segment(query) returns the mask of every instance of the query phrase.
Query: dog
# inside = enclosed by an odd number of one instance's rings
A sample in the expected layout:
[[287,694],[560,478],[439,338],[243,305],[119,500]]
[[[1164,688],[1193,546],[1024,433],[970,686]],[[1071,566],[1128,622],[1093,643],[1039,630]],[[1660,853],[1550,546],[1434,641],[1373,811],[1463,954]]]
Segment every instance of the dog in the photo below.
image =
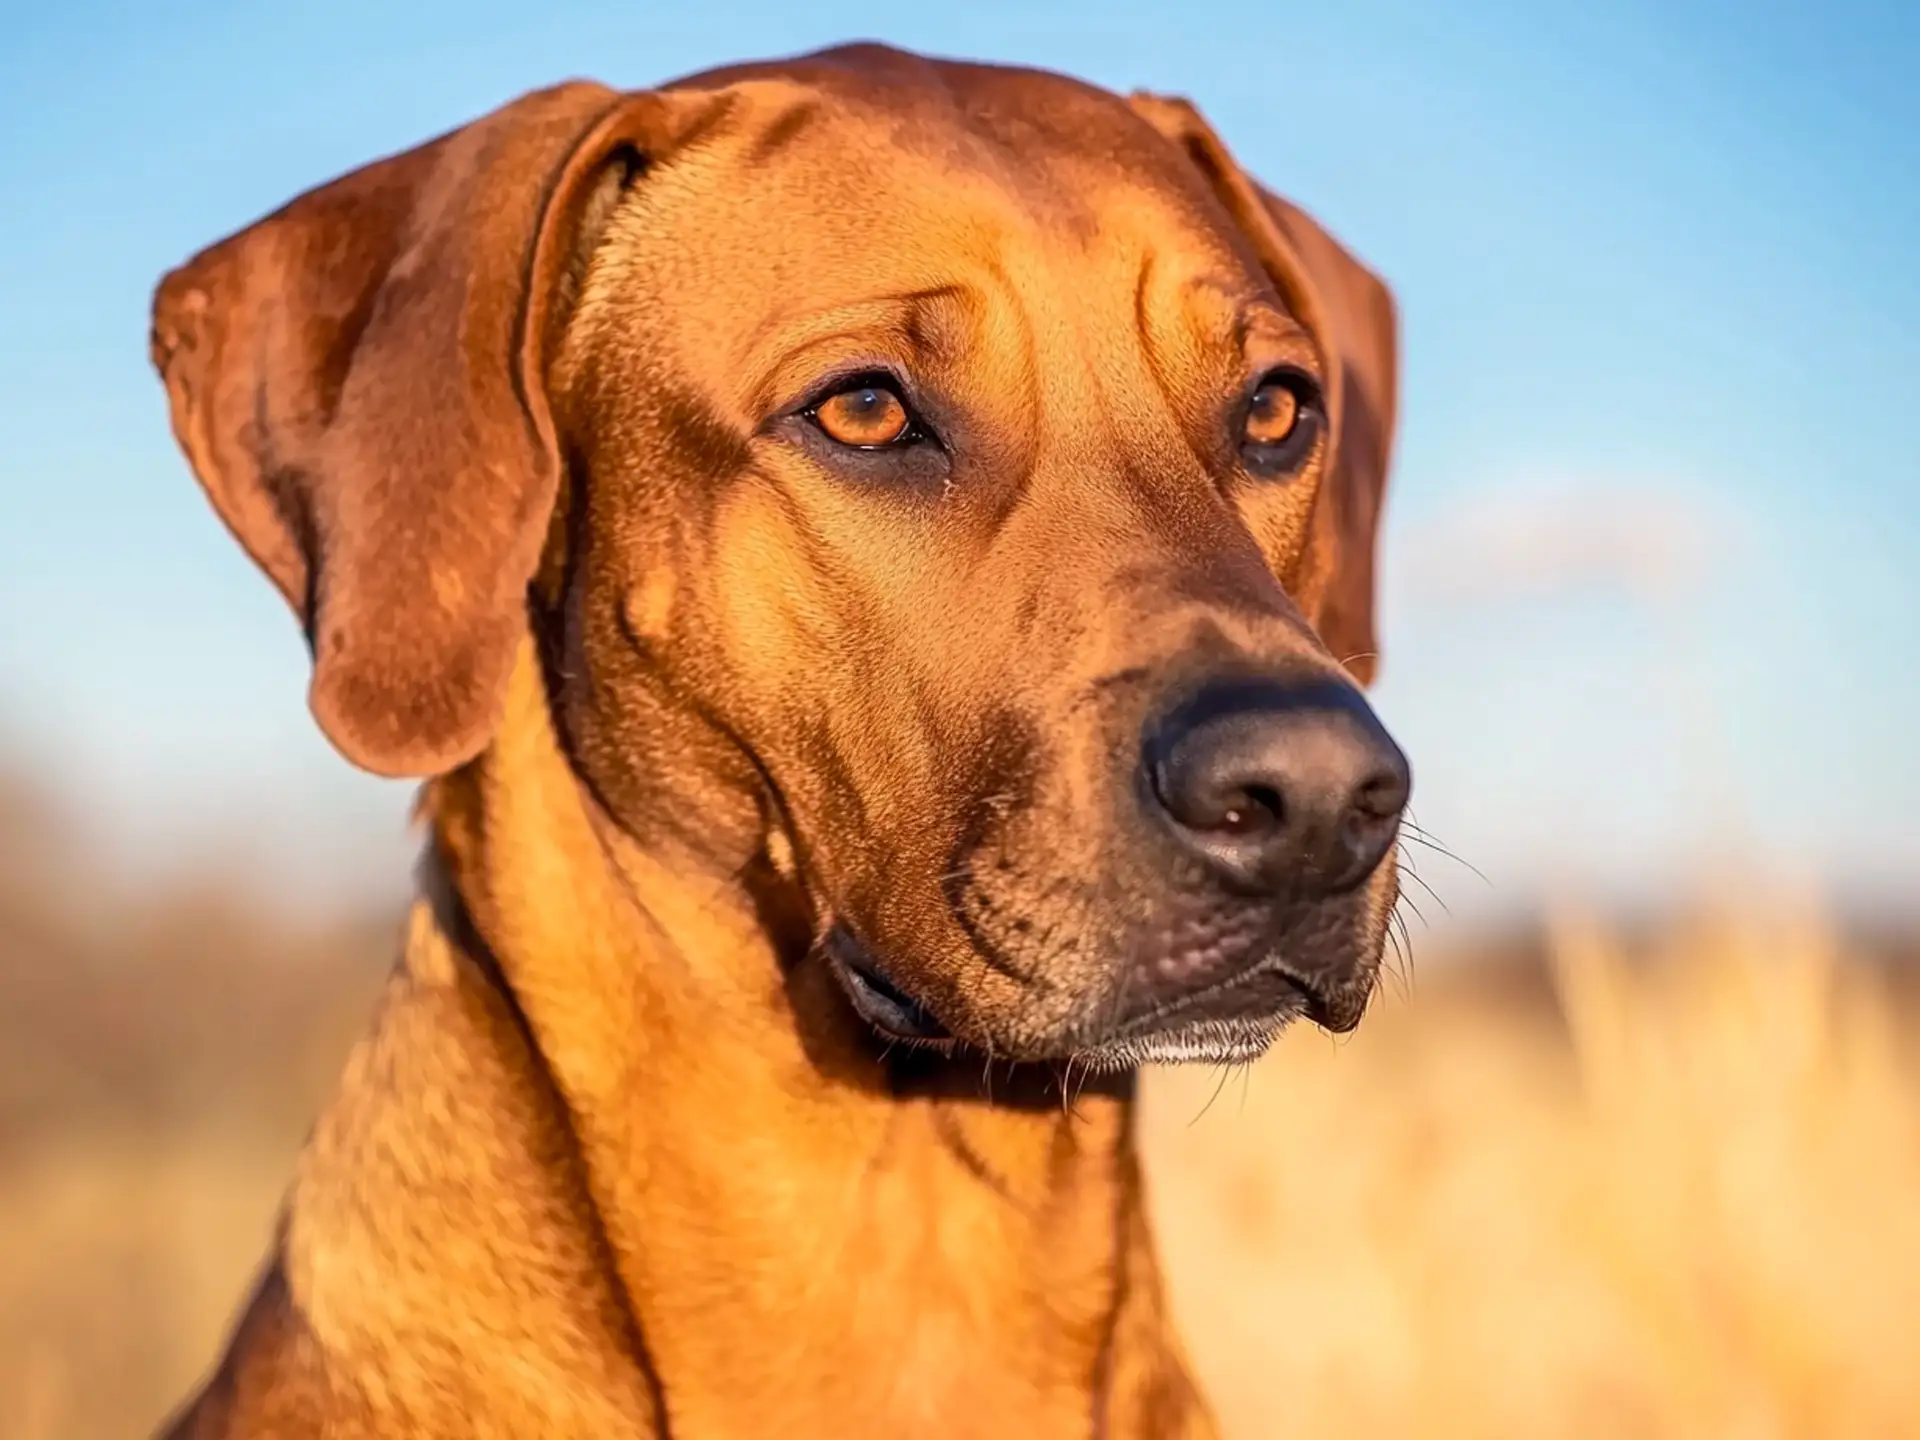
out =
[[1106,92],[1061,76],[857,47],[709,72],[637,94],[569,81],[311,191],[168,274],[155,295],[153,345],[177,438],[218,514],[299,617],[313,656],[310,709],[338,751],[374,774],[419,778],[427,845],[400,963],[296,1169],[270,1260],[217,1369],[164,1432],[176,1437],[1204,1436],[1213,1433],[1158,1282],[1130,1121],[1138,1067],[1152,1061],[1245,1062],[1296,1017],[1344,1032],[1367,1005],[1396,893],[1394,848],[1410,770],[1362,694],[1374,671],[1374,553],[1395,412],[1396,309],[1385,286],[1311,218],[1251,180],[1188,102]]

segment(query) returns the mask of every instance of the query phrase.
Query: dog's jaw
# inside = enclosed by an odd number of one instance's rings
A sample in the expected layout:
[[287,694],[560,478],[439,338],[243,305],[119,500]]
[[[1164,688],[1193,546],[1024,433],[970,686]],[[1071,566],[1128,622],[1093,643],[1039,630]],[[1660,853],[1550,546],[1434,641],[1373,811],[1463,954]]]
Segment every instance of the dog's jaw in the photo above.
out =
[[1278,953],[1202,992],[1103,1032],[1063,1034],[1057,1043],[1026,1054],[1006,1045],[977,1044],[953,1030],[914,994],[903,988],[846,927],[832,925],[817,949],[858,1019],[887,1045],[950,1054],[972,1048],[1014,1061],[1067,1066],[1106,1075],[1150,1064],[1244,1065],[1258,1060],[1294,1020],[1305,1019],[1332,1033],[1345,1033],[1356,1027],[1372,996],[1373,969],[1352,982],[1330,986],[1292,968]]

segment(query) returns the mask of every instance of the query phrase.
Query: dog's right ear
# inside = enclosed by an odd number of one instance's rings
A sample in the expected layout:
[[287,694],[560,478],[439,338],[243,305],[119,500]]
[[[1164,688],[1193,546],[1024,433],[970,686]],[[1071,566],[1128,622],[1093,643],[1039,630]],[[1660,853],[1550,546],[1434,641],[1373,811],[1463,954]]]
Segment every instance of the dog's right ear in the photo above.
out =
[[1396,419],[1398,343],[1395,303],[1386,285],[1309,215],[1271,193],[1241,169],[1213,129],[1188,100],[1137,92],[1130,101],[1137,112],[1185,155],[1242,232],[1255,244],[1287,303],[1317,341],[1327,368],[1327,398],[1332,426],[1330,463],[1315,502],[1309,542],[1296,572],[1285,577],[1288,588],[1335,658],[1365,686],[1377,675],[1376,552]]
[[302,619],[315,662],[309,704],[325,732],[346,757],[374,773],[406,777],[443,773],[479,753],[493,732],[526,618],[526,595],[547,531],[562,466],[545,389],[546,362],[595,231],[661,131],[663,98],[577,82],[531,94],[439,139],[334,180],[199,255],[163,280],[154,303],[152,355],[168,386],[174,432],[220,516]]

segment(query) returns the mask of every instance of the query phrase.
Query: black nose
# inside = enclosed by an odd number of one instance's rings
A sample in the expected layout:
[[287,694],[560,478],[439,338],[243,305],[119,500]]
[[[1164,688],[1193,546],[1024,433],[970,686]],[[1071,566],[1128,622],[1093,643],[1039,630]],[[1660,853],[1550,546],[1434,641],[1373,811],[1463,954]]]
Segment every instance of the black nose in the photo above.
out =
[[1236,679],[1205,684],[1146,726],[1141,774],[1149,803],[1164,813],[1181,843],[1230,885],[1260,893],[1315,898],[1353,889],[1375,870],[1392,843],[1411,788],[1409,765],[1356,687],[1334,677],[1315,676],[1297,681]]

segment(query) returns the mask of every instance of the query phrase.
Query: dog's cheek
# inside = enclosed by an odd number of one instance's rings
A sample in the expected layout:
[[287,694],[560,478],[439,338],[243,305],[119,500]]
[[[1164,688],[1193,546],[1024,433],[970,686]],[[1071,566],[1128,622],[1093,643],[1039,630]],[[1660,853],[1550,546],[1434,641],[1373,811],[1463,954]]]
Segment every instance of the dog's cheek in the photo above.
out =
[[1240,497],[1239,510],[1267,566],[1291,594],[1294,590],[1307,556],[1312,509],[1322,481],[1317,466],[1315,470],[1287,484],[1267,487]]

